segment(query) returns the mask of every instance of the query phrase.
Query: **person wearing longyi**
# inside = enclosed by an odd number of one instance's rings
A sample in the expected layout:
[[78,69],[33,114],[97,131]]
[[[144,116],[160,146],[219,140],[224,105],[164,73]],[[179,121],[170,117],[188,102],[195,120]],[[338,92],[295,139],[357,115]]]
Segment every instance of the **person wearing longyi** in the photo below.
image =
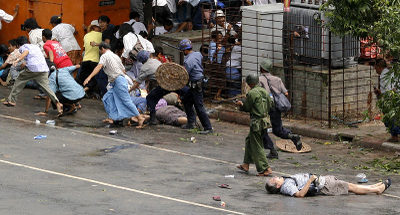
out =
[[129,119],[134,118],[138,123],[137,129],[143,127],[144,118],[140,114],[137,109],[137,108],[130,98],[128,86],[128,81],[125,76],[125,69],[120,58],[110,50],[111,48],[108,43],[102,42],[99,47],[99,49],[102,55],[101,55],[99,63],[90,75],[86,79],[83,83],[83,87],[84,86],[89,83],[92,78],[99,73],[102,68],[104,68],[104,71],[108,78],[108,82],[110,83],[111,87],[103,97],[103,101],[105,109],[108,115],[113,121],[116,124],[125,119]]

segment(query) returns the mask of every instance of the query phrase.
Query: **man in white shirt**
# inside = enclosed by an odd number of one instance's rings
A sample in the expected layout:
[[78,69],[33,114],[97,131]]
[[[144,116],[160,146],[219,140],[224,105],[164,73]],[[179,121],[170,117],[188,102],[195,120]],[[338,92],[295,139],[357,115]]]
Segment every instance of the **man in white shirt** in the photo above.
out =
[[0,30],[2,29],[2,25],[1,21],[3,20],[7,23],[8,23],[12,22],[15,17],[17,16],[19,9],[19,4],[17,4],[14,10],[14,14],[12,16],[8,14],[3,10],[0,9]]
[[217,10],[215,15],[216,25],[211,29],[211,33],[213,31],[220,31],[224,37],[234,36],[237,34],[233,29],[232,25],[227,22],[226,23],[226,18],[224,12],[221,10]]
[[110,49],[110,45],[104,42],[102,42],[99,46],[100,53],[102,54],[99,63],[90,75],[86,79],[83,84],[84,87],[92,78],[99,73],[102,68],[104,69],[104,72],[107,76],[111,87],[103,97],[103,101],[105,109],[109,117],[115,122],[121,122],[126,119],[133,119],[139,122],[137,128],[142,128],[144,119],[140,114],[137,109],[137,108],[130,98],[128,86],[128,80],[125,75],[125,69],[119,56],[113,53]]
[[147,30],[145,26],[141,21],[140,23],[140,14],[138,12],[134,11],[131,11],[129,15],[130,20],[128,22],[124,22],[131,25],[133,29],[135,34],[138,34],[143,31],[147,33]]
[[173,16],[172,14],[176,12],[175,0],[153,0],[152,3],[153,13],[153,17],[156,21],[160,21],[164,19],[171,19],[171,21]]
[[[147,33],[149,33],[148,32],[145,26],[141,21],[140,23],[140,15],[139,13],[135,11],[131,11],[129,15],[130,20],[124,23],[128,24],[132,27],[133,31],[133,33],[138,35],[139,33],[143,31]],[[118,30],[115,35],[117,39],[122,38],[120,34],[120,31]]]
[[[377,89],[374,85],[374,91],[378,98],[378,99],[381,98],[382,94],[392,90],[396,92],[400,89],[395,89],[395,84],[389,79],[392,79],[394,75],[393,76],[393,72],[390,77],[387,77],[390,70],[386,67],[388,67],[386,61],[383,59],[378,59],[376,62],[374,67],[376,71],[379,76],[379,86]],[[385,125],[388,129],[391,135],[391,138],[387,140],[390,142],[399,142],[400,128],[399,126],[396,126],[396,123],[391,123],[385,122]],[[385,112],[382,114],[386,114]]]

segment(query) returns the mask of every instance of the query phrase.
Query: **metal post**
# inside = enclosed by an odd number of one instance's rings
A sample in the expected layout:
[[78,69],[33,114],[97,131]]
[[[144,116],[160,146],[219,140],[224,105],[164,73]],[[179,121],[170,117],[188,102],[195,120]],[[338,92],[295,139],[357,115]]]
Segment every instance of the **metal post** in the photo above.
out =
[[331,77],[332,73],[331,69],[332,65],[332,55],[331,51],[332,51],[331,31],[329,31],[329,53],[328,64],[329,62],[328,69],[328,127],[331,128],[331,124],[332,118],[331,113],[332,115],[331,106]]
[[342,109],[343,113],[342,116],[344,122],[345,120],[345,89],[345,59],[344,60],[345,56],[344,54],[345,52],[345,47],[344,43],[345,37],[343,36],[341,41],[342,43],[342,70],[343,74],[342,83]]

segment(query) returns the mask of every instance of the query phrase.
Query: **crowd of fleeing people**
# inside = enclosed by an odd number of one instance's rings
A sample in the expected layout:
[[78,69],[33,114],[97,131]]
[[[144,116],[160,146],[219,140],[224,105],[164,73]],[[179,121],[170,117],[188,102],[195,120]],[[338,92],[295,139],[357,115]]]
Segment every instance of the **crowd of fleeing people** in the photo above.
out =
[[[224,10],[224,1],[198,0],[153,0],[153,18],[151,23],[143,23],[143,9],[137,5],[129,15],[130,20],[119,25],[112,25],[110,17],[103,15],[89,23],[86,29],[86,33],[83,39],[83,47],[80,47],[75,37],[76,30],[73,24],[63,23],[62,17],[55,15],[49,19],[52,29],[42,29],[34,18],[26,19],[22,26],[29,36],[19,36],[9,41],[8,46],[0,44],[0,57],[1,61],[0,74],[0,83],[4,86],[11,86],[11,92],[2,104],[11,107],[16,106],[18,96],[25,87],[32,87],[39,91],[35,98],[46,99],[44,110],[35,115],[46,116],[51,106],[57,110],[58,117],[75,113],[82,108],[80,101],[86,97],[101,98],[108,116],[103,122],[117,126],[134,125],[141,129],[147,121],[152,126],[160,122],[188,129],[196,128],[196,113],[203,128],[200,134],[210,134],[214,131],[203,103],[204,85],[206,81],[203,66],[206,61],[211,65],[222,64],[226,66],[226,77],[231,81],[224,84],[231,85],[232,95],[240,94],[240,87],[233,82],[241,79],[241,32],[240,21],[227,20]],[[249,172],[249,165],[254,163],[259,176],[268,176],[273,172],[266,159],[279,158],[266,129],[271,126],[274,134],[279,137],[292,140],[297,150],[303,149],[300,137],[282,126],[281,111],[275,108],[271,93],[289,95],[281,79],[270,74],[272,62],[266,58],[260,65],[261,76],[252,75],[246,76],[246,82],[250,88],[245,100],[235,102],[242,110],[250,113],[251,122],[249,135],[246,139],[244,162],[236,167],[242,171]],[[163,52],[163,48],[152,44],[150,36],[205,28],[211,32],[211,40],[208,47],[203,47],[200,51],[194,50],[191,41],[187,39],[180,41],[178,49],[185,55],[183,65],[189,76],[189,82],[179,90],[171,91],[162,88],[157,81],[155,75],[160,66],[171,61]],[[346,194],[351,191],[358,194],[381,193],[391,185],[390,179],[378,184],[367,186],[359,186],[338,180],[334,176],[318,177],[308,174],[284,178],[279,177],[269,180],[266,189],[272,193],[280,192],[291,196],[304,197],[311,187],[317,188],[318,192],[329,195]],[[10,23],[19,11],[17,6],[14,16],[4,15],[4,11],[0,10],[0,18]],[[248,0],[245,4],[258,4],[275,3],[276,1]],[[264,149],[269,149],[270,153],[266,157]]]

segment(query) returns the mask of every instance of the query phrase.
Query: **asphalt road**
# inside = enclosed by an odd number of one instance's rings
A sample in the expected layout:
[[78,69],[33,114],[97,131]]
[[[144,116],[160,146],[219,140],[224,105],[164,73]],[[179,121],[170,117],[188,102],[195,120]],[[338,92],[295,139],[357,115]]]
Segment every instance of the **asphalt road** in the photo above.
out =
[[[384,195],[373,195],[359,196],[355,195],[331,197],[323,196],[300,199],[276,195],[267,194],[264,188],[266,178],[255,177],[256,172],[253,165],[249,175],[243,174],[236,170],[235,164],[242,161],[243,155],[244,139],[248,131],[247,127],[212,120],[213,125],[217,132],[215,135],[203,136],[168,126],[148,127],[142,130],[131,128],[120,128],[115,136],[108,135],[110,128],[106,128],[101,122],[105,114],[99,101],[89,100],[83,101],[83,109],[75,115],[57,119],[55,127],[45,126],[43,122],[54,117],[54,112],[48,117],[35,117],[33,113],[42,109],[44,102],[31,99],[35,92],[31,90],[25,90],[21,95],[16,108],[0,107],[0,187],[1,191],[0,214],[187,214],[399,214],[400,191],[397,183],[400,179],[399,175],[389,175],[395,182]],[[327,141],[303,138],[314,150],[309,154],[292,154],[280,152],[280,159],[270,162],[275,175],[307,172],[336,175],[340,178],[352,182],[356,181],[355,175],[360,172],[366,173],[371,183],[387,177],[375,169],[361,170],[355,168],[375,158],[386,156],[396,156],[392,153],[366,150],[343,143],[321,144]],[[212,196],[219,196],[227,204],[222,208],[220,203],[212,200]],[[233,189],[221,189],[216,185],[228,183]],[[39,134],[47,135],[47,139],[39,140],[32,139]],[[1,87],[0,96],[5,97],[9,91]],[[197,138],[195,143],[190,141],[191,136]],[[42,123],[35,125],[35,119],[39,119]],[[226,178],[225,175],[234,175],[234,178]]]

